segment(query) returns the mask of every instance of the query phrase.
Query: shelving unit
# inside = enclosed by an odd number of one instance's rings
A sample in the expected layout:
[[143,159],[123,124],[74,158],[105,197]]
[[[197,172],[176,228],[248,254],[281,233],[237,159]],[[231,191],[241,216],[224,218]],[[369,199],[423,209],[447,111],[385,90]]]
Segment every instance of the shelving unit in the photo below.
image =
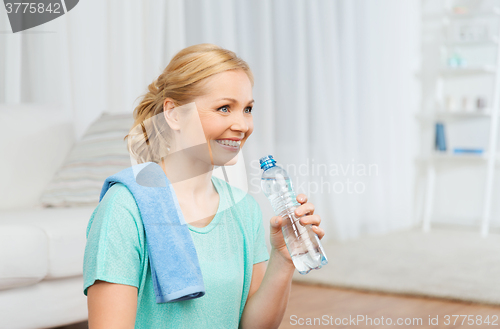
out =
[[[442,67],[436,73],[437,77],[435,95],[435,103],[438,104],[432,114],[416,116],[423,123],[440,121],[447,122],[454,120],[489,120],[489,135],[488,144],[485,152],[477,155],[444,153],[440,152],[430,152],[430,154],[419,158],[427,167],[426,187],[423,200],[423,231],[430,231],[433,209],[436,175],[436,163],[460,162],[466,165],[471,161],[477,165],[484,165],[486,169],[486,180],[484,186],[484,197],[482,211],[480,232],[482,236],[487,236],[489,232],[489,226],[491,214],[491,207],[495,167],[498,161],[497,146],[500,104],[500,53],[500,8],[494,7],[490,9],[477,12],[472,11],[459,14],[453,13],[452,9],[456,9],[456,1],[449,0],[446,4],[441,15],[424,17],[424,21],[431,19],[439,19],[442,25],[443,30],[458,22],[488,18],[498,19],[497,30],[494,35],[490,35],[480,40],[471,40],[461,41],[446,39],[441,43],[441,53],[446,55],[451,48],[467,47],[467,48],[488,46],[496,48],[496,59],[494,64],[465,65],[454,67]],[[469,79],[480,75],[490,75],[493,79],[493,94],[487,108],[483,108],[480,112],[467,112],[457,109],[453,112],[444,110],[444,88],[451,79]],[[475,5],[481,1],[474,1]],[[445,35],[449,38],[449,33]]]

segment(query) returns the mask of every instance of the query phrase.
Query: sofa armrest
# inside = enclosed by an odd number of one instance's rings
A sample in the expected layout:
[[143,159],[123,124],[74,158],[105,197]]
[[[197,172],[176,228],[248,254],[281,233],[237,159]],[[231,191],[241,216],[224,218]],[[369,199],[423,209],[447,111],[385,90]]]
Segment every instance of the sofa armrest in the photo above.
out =
[[11,224],[0,223],[0,291],[6,289],[30,285],[39,282],[47,275],[48,269],[48,239],[45,233],[42,229],[31,225],[17,224]]

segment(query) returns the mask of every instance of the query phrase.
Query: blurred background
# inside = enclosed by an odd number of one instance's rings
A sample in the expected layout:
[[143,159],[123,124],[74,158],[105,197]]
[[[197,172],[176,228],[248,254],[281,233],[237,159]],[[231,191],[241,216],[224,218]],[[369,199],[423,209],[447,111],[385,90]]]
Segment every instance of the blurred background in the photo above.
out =
[[[131,165],[124,138],[133,123],[132,112],[141,96],[179,50],[198,43],[212,43],[233,51],[248,62],[255,76],[253,117],[255,128],[231,177],[260,203],[266,230],[274,211],[260,189],[259,158],[271,154],[290,174],[297,193],[305,193],[321,215],[328,266],[303,276],[296,273],[292,297],[282,328],[306,324],[306,319],[328,315],[334,319],[365,314],[424,319],[424,325],[439,312],[441,322],[449,309],[485,316],[500,315],[500,237],[500,176],[497,171],[500,76],[500,0],[313,0],[309,1],[263,0],[254,1],[232,0],[105,1],[85,0],[53,21],[13,34],[5,7],[0,8],[0,173],[0,328],[50,328],[78,323],[79,328],[86,327],[87,309],[81,276],[87,226],[105,178]],[[300,300],[317,295],[315,307],[300,308]]]

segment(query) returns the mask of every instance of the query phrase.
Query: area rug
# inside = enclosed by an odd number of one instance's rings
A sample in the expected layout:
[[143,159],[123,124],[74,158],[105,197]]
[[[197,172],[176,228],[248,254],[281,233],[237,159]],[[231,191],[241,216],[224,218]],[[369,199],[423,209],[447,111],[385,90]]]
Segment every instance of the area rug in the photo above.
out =
[[466,230],[446,227],[448,228],[434,228],[425,233],[419,228],[395,232],[385,235],[369,236],[350,241],[325,244],[324,247],[329,263],[320,270],[314,270],[305,275],[301,275],[296,271],[293,278],[295,282],[319,284],[378,292],[394,293],[408,295],[435,297],[485,304],[500,305],[500,234],[491,234],[486,237],[481,236],[478,229]]

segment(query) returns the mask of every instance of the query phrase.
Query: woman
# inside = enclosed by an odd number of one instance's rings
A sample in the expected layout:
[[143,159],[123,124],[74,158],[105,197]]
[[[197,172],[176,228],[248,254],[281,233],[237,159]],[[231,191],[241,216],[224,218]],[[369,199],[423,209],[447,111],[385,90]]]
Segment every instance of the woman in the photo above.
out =
[[[129,135],[129,150],[140,163],[150,161],[160,164],[172,185],[195,245],[206,290],[204,297],[171,303],[156,304],[147,256],[144,228],[133,196],[124,185],[116,184],[109,189],[92,216],[88,226],[84,265],[84,291],[88,297],[89,328],[184,328],[277,328],[282,320],[288,301],[294,267],[281,232],[282,218],[277,216],[271,218],[270,240],[272,248],[269,254],[266,248],[260,208],[254,199],[240,190],[236,194],[237,201],[229,211],[225,211],[233,198],[228,195],[227,183],[211,175],[214,167],[236,164],[238,153],[253,131],[252,106],[253,76],[247,64],[232,52],[210,44],[201,44],[185,48],[174,57],[164,71],[149,87],[149,91],[134,111],[134,126]],[[304,194],[299,194],[296,199],[301,205],[295,210],[298,216],[309,213],[300,220],[304,224],[310,224],[321,239],[325,233],[318,226],[321,220]],[[162,129],[160,121],[169,129]]]

